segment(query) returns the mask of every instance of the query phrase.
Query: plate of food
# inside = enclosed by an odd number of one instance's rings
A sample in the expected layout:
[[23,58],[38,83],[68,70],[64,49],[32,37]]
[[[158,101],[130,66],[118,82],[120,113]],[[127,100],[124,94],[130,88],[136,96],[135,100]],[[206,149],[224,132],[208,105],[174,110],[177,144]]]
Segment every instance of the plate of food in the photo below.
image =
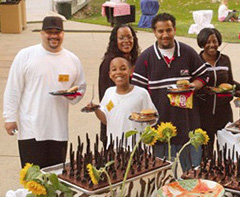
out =
[[145,122],[149,122],[156,121],[156,120],[158,117],[158,115],[156,111],[152,109],[142,109],[140,113],[136,112],[131,112],[133,113],[129,116],[129,120],[142,123]]
[[97,109],[100,108],[100,105],[96,105],[92,106],[86,106],[81,109],[81,112],[87,112],[85,113],[93,112]]
[[176,85],[173,85],[167,89],[167,92],[170,93],[184,93],[194,91],[195,88],[191,87],[190,88],[190,83],[189,81],[184,79],[185,80],[178,80],[176,83]]
[[61,90],[50,92],[48,93],[55,96],[79,96],[83,95],[79,92],[77,92],[78,90],[78,86],[74,86],[72,87],[67,90]]
[[216,182],[208,180],[202,179],[188,179],[186,180],[181,180],[167,184],[162,187],[158,190],[157,196],[160,197],[176,197],[174,196],[184,197],[188,196],[189,197],[193,196],[210,197],[222,197],[224,194],[225,190],[223,186]]
[[232,94],[234,93],[234,89],[235,89],[233,85],[227,83],[223,83],[221,84],[217,87],[208,87],[211,91],[217,94]]

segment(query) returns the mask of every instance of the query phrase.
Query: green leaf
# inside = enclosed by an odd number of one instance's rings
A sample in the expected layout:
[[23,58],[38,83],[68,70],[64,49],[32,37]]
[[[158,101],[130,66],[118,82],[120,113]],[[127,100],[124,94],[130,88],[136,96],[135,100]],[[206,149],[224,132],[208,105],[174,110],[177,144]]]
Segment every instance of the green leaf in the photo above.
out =
[[36,197],[34,194],[30,193],[25,196],[27,197]]
[[26,174],[25,179],[27,181],[33,180],[38,178],[37,177],[41,174],[42,174],[40,170],[39,166],[33,165],[33,166],[29,168]]
[[129,130],[131,131],[127,131],[125,134],[125,138],[127,138],[133,135],[138,133],[138,131],[134,130]]
[[68,193],[73,192],[69,187],[64,184],[60,182],[59,181],[59,185],[58,189],[63,192]]
[[114,160],[110,161],[104,165],[106,166],[104,167],[108,167],[114,163]]
[[70,192],[65,193],[64,197],[73,197],[73,196],[75,192],[72,191]]
[[57,175],[53,173],[54,174],[50,174],[49,177],[50,182],[57,188],[58,188],[59,181]]
[[47,189],[47,197],[52,197],[56,196],[57,187],[56,189],[53,185],[49,185],[45,188]]

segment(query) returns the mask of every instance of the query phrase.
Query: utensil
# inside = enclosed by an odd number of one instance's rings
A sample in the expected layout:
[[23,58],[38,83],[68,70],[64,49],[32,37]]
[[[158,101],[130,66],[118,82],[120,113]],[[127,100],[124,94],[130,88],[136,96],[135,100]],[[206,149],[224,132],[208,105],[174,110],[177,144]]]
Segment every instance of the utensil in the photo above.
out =
[[93,83],[92,92],[92,97],[90,103],[91,105],[94,98],[94,85]]

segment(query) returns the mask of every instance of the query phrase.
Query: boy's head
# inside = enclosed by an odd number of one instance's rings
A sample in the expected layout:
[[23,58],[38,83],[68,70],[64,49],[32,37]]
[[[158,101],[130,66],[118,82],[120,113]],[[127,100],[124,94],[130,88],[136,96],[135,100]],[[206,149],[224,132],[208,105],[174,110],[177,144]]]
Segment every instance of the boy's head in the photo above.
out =
[[110,63],[109,75],[110,79],[114,82],[116,86],[118,85],[122,85],[128,83],[129,83],[129,78],[132,73],[132,70],[130,62],[126,59],[122,57],[116,57],[112,59]]

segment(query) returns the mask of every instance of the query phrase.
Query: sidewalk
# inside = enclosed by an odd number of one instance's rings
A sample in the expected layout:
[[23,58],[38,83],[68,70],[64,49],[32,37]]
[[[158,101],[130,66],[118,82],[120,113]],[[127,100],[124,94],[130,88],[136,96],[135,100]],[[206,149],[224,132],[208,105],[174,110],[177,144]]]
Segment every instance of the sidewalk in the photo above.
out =
[[[93,113],[83,113],[79,110],[90,101],[92,86],[95,85],[95,94],[96,96],[94,100],[97,104],[98,100],[97,96],[98,94],[98,71],[101,60],[106,50],[109,38],[110,32],[112,28],[109,26],[94,25],[69,21],[64,22],[65,30],[83,30],[86,32],[79,32],[73,33],[65,32],[64,47],[75,53],[80,59],[83,65],[87,83],[87,90],[84,98],[77,104],[70,107],[70,124],[70,131],[69,142],[73,142],[74,150],[77,143],[77,137],[79,134],[84,142],[85,138],[85,133],[89,133],[89,138],[95,138],[96,133],[99,132],[99,122]],[[4,121],[1,117],[0,122],[0,137],[1,141],[0,146],[0,196],[3,197],[8,190],[15,190],[22,187],[19,183],[20,162],[18,153],[17,140],[16,136],[10,137],[6,132],[4,128]],[[20,34],[0,34],[0,89],[3,95],[10,66],[13,59],[19,50],[25,47],[36,44],[41,43],[40,32],[32,32],[32,30],[41,29],[41,23],[33,23],[27,25],[27,29]],[[230,57],[235,80],[240,82],[240,76],[236,73],[240,73],[240,67],[238,64],[240,45],[238,44],[229,44],[223,43],[221,47],[224,53]],[[151,33],[138,31],[137,34],[142,51],[154,43],[155,39],[154,35]],[[176,39],[190,45],[198,51],[200,50],[195,39],[183,38],[179,37]],[[235,121],[238,117],[238,113],[233,104],[234,116]],[[0,112],[2,118],[2,106],[3,99],[1,96],[0,101]],[[104,31],[102,32],[97,32],[95,30]]]

